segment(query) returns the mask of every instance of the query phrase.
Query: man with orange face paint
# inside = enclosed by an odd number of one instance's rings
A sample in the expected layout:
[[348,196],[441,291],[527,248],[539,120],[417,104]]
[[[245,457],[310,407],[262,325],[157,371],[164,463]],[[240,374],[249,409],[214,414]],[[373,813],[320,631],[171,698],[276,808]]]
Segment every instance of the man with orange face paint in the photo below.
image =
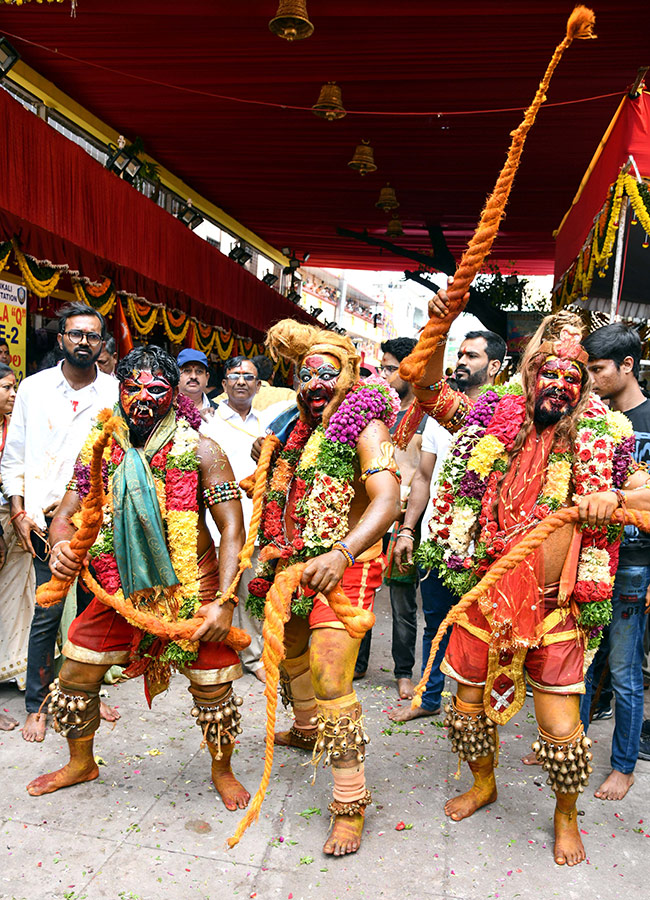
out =
[[285,658],[280,670],[283,700],[293,708],[294,722],[288,731],[276,733],[275,744],[312,751],[315,765],[324,756],[326,765],[331,764],[334,775],[333,828],[323,848],[326,854],[340,856],[357,851],[360,845],[366,807],[371,801],[364,774],[366,736],[361,707],[353,688],[353,671],[360,641],[349,635],[325,598],[339,583],[352,605],[371,610],[384,568],[381,539],[399,512],[399,478],[389,431],[399,408],[399,397],[380,379],[359,381],[359,356],[349,338],[285,319],[271,328],[266,341],[272,356],[291,360],[297,366],[299,385],[297,402],[301,414],[270,466],[259,534],[261,563],[249,587],[249,609],[261,616],[264,612],[264,600],[278,571],[294,563],[307,561],[299,591],[292,597],[291,616],[285,628]]
[[[456,696],[446,710],[452,747],[468,764],[475,781],[468,791],[446,802],[445,813],[457,822],[496,800],[495,756],[498,745],[497,725],[507,723],[524,704],[527,678],[533,692],[540,737],[532,746],[556,796],[554,857],[556,864],[573,866],[586,858],[577,823],[576,800],[588,781],[592,754],[579,717],[579,696],[584,693],[584,673],[600,640],[600,632],[611,616],[611,594],[622,528],[607,525],[618,506],[650,510],[649,478],[634,463],[631,425],[620,413],[609,411],[591,391],[586,352],[579,343],[583,330],[579,317],[565,312],[546,318],[528,344],[520,365],[520,378],[499,387],[487,386],[472,405],[441,382],[441,353],[435,352],[414,392],[422,408],[459,430],[441,472],[430,525],[430,540],[422,544],[415,558],[422,568],[437,568],[444,584],[460,597],[468,593],[493,563],[518,544],[541,520],[560,508],[577,505],[581,522],[558,528],[514,570],[508,572],[476,602],[457,614],[441,670],[459,682]],[[430,305],[430,315],[447,316],[447,295],[441,291]]]

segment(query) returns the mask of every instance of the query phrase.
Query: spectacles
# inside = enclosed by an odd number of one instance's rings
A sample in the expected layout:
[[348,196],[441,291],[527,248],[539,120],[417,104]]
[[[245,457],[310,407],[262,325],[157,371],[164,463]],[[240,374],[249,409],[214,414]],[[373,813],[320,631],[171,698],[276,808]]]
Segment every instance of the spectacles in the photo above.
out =
[[242,379],[246,382],[250,383],[257,380],[257,376],[253,374],[249,373],[226,373],[226,378],[229,382],[233,384]]
[[385,372],[389,374],[392,374],[398,371],[399,367],[399,366],[386,365],[382,365],[381,367],[380,365],[380,371]]
[[80,344],[85,339],[90,346],[95,346],[102,342],[102,336],[95,332],[88,332],[74,329],[63,333],[74,344]]

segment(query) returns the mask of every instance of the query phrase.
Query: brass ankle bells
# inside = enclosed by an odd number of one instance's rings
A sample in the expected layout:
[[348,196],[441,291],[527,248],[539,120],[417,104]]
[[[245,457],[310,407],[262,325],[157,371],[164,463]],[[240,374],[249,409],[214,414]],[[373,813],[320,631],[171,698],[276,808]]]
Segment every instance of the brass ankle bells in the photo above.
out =
[[458,711],[454,698],[453,703],[445,706],[446,717],[443,724],[449,729],[448,733],[451,743],[453,752],[458,754],[460,761],[475,762],[479,757],[484,757],[497,752],[497,730],[495,725],[486,717],[485,713],[469,714]]
[[589,780],[589,776],[593,770],[590,764],[593,757],[591,750],[592,741],[584,734],[583,726],[579,725],[572,735],[563,740],[554,738],[540,730],[539,739],[533,743],[532,748],[548,777],[547,782],[555,793],[582,793]]
[[232,691],[223,701],[209,703],[202,701],[196,701],[191,713],[202,730],[206,741],[217,746],[216,759],[221,759],[223,755],[221,748],[225,745],[235,742],[236,736],[243,731],[240,725],[241,715],[238,709],[243,703],[243,698],[235,696]]
[[61,687],[58,678],[49,685],[50,694],[47,710],[53,718],[53,729],[64,737],[79,738],[87,729],[94,725],[93,732],[99,723],[99,693],[75,691]]

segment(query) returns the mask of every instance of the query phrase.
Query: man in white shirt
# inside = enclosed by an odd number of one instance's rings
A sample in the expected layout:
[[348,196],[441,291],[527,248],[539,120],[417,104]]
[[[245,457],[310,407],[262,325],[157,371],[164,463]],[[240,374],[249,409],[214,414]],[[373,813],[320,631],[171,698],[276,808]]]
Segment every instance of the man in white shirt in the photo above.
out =
[[[226,361],[224,378],[222,384],[227,398],[219,404],[214,415],[205,422],[201,431],[220,445],[230,461],[237,482],[253,474],[255,467],[251,454],[251,449],[256,440],[266,435],[266,427],[289,403],[274,404],[262,413],[253,409],[253,400],[261,385],[256,366],[250,359],[239,356]],[[246,609],[246,601],[248,597],[248,585],[256,569],[258,551],[256,549],[252,568],[245,570],[240,582],[238,593],[240,601],[235,610],[233,623],[247,631],[251,638],[251,645],[240,654],[244,667],[262,681],[266,680],[261,660],[262,650],[262,621],[249,615]],[[248,533],[253,507],[252,500],[243,495],[241,499],[245,528]],[[218,532],[211,528],[211,532],[216,544],[220,542]]]
[[[41,371],[23,381],[18,390],[1,464],[2,480],[6,496],[10,499],[12,522],[19,543],[34,559],[36,586],[49,581],[47,532],[52,515],[63,496],[73,473],[74,464],[95,417],[100,410],[114,405],[119,394],[116,380],[98,370],[96,363],[104,346],[105,326],[103,317],[89,306],[76,302],[62,310],[59,320],[58,343],[65,357],[58,366]],[[21,732],[28,742],[44,740],[47,717],[39,711],[52,680],[56,638],[63,611],[63,603],[48,608],[36,607],[30,631],[25,699],[28,716]]]

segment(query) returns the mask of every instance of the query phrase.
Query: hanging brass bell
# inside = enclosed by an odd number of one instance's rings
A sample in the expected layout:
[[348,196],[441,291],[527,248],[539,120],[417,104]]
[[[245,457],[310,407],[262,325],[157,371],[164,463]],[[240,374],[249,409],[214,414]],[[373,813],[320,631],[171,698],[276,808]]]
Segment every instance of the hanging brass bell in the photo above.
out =
[[401,221],[398,217],[394,216],[388,223],[386,231],[386,235],[389,237],[398,237],[403,235],[403,229]]
[[396,197],[395,190],[388,182],[380,191],[379,199],[375,205],[378,208],[386,212],[396,209],[400,205]]
[[352,160],[348,164],[349,167],[357,171],[363,176],[369,173],[376,171],[377,167],[374,162],[373,150],[368,141],[364,141],[356,147]]
[[305,0],[280,0],[276,15],[269,23],[269,28],[272,33],[288,41],[302,40],[309,37],[314,32],[314,27],[308,17]]
[[312,110],[316,116],[331,121],[337,120],[342,118],[347,114],[342,102],[341,88],[334,82],[329,82],[322,86],[317,103],[312,106]]

